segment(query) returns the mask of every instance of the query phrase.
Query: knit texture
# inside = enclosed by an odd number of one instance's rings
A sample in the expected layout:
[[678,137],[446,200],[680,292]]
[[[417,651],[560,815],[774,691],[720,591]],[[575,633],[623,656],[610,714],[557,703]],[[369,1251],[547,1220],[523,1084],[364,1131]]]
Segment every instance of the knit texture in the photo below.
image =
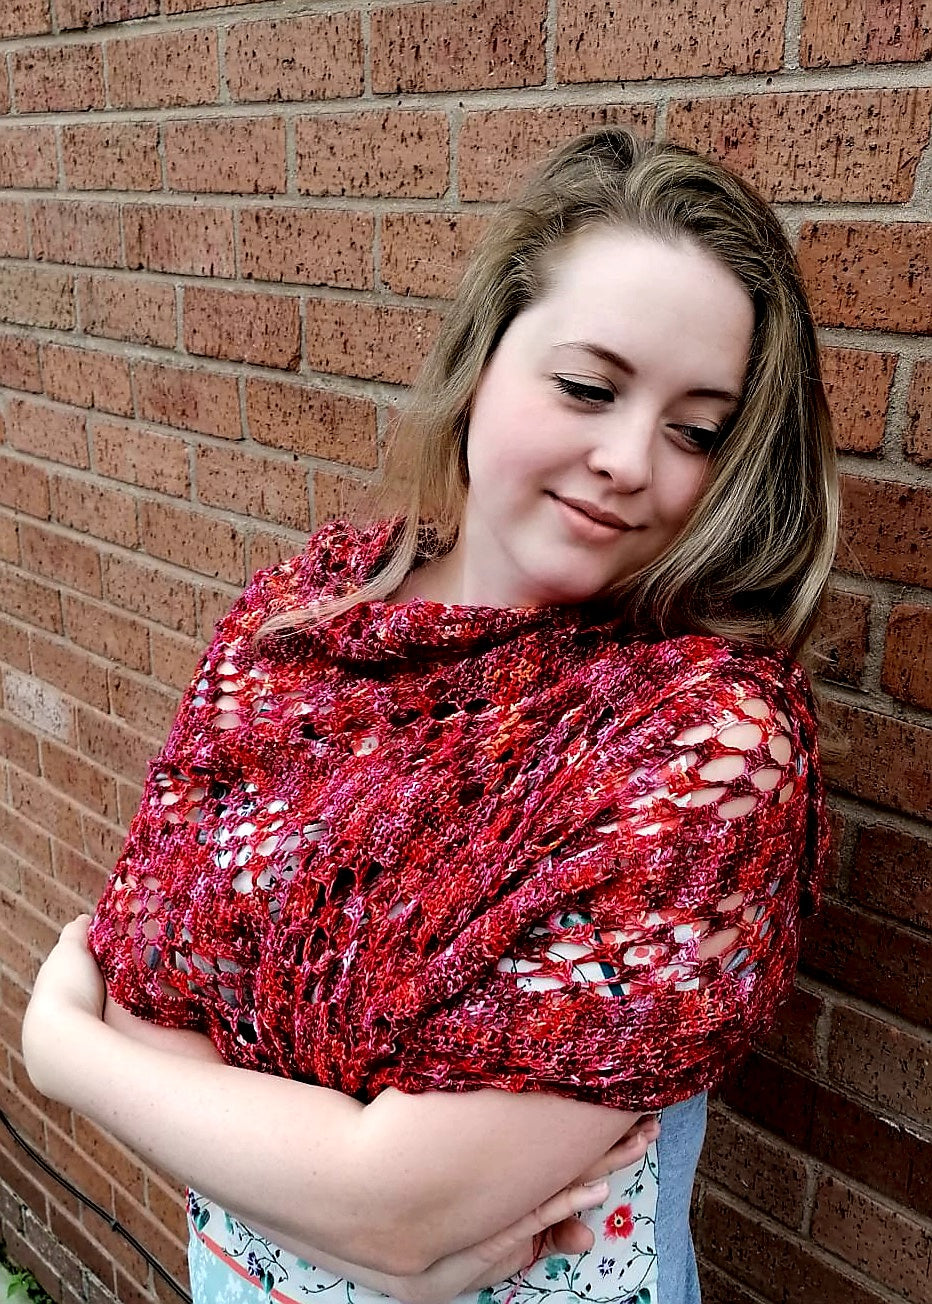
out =
[[90,940],[114,1000],[149,1021],[206,1032],[228,1062],[330,1086],[367,1102],[389,1085],[408,1092],[486,1087],[545,1091],[628,1109],[660,1108],[713,1086],[741,1058],[791,986],[797,956],[799,916],[818,902],[828,836],[810,689],[804,671],[787,656],[712,637],[629,638],[600,606],[503,609],[415,601],[365,603],[288,639],[254,645],[252,635],[269,615],[356,589],[381,564],[401,522],[395,519],[359,530],[343,521],[324,526],[298,557],[257,574],[215,632],[161,752],[149,768],[142,801],[93,920]]

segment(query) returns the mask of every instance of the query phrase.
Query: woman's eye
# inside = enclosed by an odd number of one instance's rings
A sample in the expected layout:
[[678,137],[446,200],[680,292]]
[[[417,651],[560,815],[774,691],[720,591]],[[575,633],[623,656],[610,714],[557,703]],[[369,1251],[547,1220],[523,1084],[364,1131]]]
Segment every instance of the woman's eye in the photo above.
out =
[[703,452],[710,452],[714,447],[719,439],[721,431],[715,429],[686,425],[676,425],[672,427],[683,439],[689,446]]
[[593,406],[599,405],[613,401],[615,392],[610,388],[587,384],[556,374],[553,379],[558,388],[567,395],[586,404]]

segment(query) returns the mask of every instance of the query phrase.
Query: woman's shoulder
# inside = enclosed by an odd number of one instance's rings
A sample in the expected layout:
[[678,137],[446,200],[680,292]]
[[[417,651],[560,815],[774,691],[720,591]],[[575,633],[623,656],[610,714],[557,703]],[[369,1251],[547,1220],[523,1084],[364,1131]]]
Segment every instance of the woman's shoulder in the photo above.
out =
[[607,660],[622,665],[636,665],[638,674],[668,693],[699,692],[712,696],[742,686],[762,692],[768,695],[809,690],[809,681],[805,670],[786,649],[756,645],[749,642],[710,634],[687,633],[665,638],[641,638],[609,645],[604,649]]
[[327,522],[311,535],[302,551],[254,572],[241,594],[217,628],[228,638],[250,636],[267,620],[284,612],[311,606],[320,599],[334,597],[361,583],[386,545],[393,523],[389,521],[378,521],[365,525],[357,525],[341,517]]

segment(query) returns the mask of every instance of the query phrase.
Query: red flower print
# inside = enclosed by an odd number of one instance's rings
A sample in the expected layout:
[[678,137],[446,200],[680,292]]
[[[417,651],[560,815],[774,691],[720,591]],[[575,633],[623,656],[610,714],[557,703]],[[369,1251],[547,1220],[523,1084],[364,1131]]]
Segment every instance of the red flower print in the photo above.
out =
[[631,1215],[631,1205],[623,1204],[616,1207],[605,1220],[604,1229],[606,1236],[614,1238],[628,1238],[634,1233],[634,1221]]

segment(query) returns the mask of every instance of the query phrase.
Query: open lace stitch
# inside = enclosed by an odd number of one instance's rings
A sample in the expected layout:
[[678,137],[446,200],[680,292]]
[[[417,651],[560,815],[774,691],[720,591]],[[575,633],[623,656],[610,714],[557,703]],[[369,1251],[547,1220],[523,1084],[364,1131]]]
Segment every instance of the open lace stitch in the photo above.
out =
[[215,633],[145,784],[143,799],[93,920],[90,939],[114,999],[147,1020],[208,1032],[229,1062],[321,1083],[368,1101],[389,1085],[408,1091],[486,1087],[549,1091],[633,1110],[662,1107],[714,1085],[741,1057],[793,982],[800,914],[818,901],[828,838],[811,696],[804,672],[786,656],[715,638],[627,639],[596,608],[463,608],[425,601],[365,603],[284,641],[254,646],[252,636],[268,615],[356,587],[377,568],[399,523],[390,520],[361,531],[337,521],[317,532],[302,555],[256,575]]

